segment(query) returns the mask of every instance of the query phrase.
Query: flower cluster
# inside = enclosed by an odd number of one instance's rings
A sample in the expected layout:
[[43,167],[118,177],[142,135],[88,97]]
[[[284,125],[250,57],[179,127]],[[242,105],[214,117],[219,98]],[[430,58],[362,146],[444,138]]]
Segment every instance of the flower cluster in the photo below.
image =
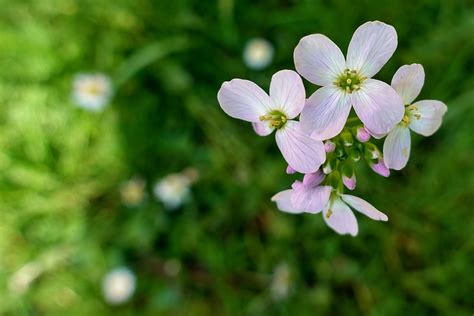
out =
[[[251,122],[256,133],[264,137],[275,131],[277,145],[288,164],[287,173],[304,173],[303,181],[295,181],[290,189],[278,193],[272,199],[281,211],[292,213],[322,213],[327,225],[340,234],[358,235],[358,226],[353,209],[375,220],[387,221],[387,216],[359,197],[343,193],[345,189],[354,190],[356,186],[355,163],[366,162],[372,170],[385,177],[389,177],[390,169],[401,170],[407,163],[410,152],[410,130],[425,136],[431,135],[440,127],[442,118],[447,109],[446,105],[440,101],[428,100],[413,102],[420,92],[424,82],[424,71],[422,65],[416,64],[402,66],[395,74],[390,85],[373,78],[396,51],[397,43],[397,33],[393,27],[378,21],[364,23],[355,31],[349,45],[346,58],[334,42],[322,34],[313,34],[302,38],[294,50],[295,71],[282,69],[273,75],[268,94],[251,81],[239,79],[224,82],[218,93],[218,100],[223,110],[232,117]],[[320,88],[307,98],[301,76]],[[386,136],[382,153],[370,139],[380,139]]]

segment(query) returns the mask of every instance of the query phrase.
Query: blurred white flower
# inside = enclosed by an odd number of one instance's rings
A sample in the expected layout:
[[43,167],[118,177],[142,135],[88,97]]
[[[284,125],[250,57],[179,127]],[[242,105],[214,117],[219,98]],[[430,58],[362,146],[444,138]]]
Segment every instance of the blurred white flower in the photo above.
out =
[[125,267],[118,267],[108,272],[105,276],[102,283],[102,292],[105,299],[109,304],[116,305],[123,303],[130,299],[133,294],[135,290],[136,284],[136,278],[132,271]]
[[274,270],[272,280],[270,285],[270,289],[273,299],[280,300],[284,299],[288,296],[291,284],[291,276],[290,267],[285,263],[280,263]]
[[120,188],[120,192],[121,198],[124,204],[130,207],[138,206],[144,199],[146,195],[145,188],[146,184],[144,180],[138,177],[135,177],[123,183]]
[[245,46],[243,53],[243,58],[246,65],[251,69],[256,70],[260,70],[265,68],[272,62],[274,53],[274,47],[270,42],[265,39],[261,38],[256,38],[249,40]]
[[190,189],[190,185],[197,179],[198,175],[197,171],[193,168],[189,168],[180,173],[169,174],[155,184],[153,191],[156,198],[163,202],[166,208],[173,210],[181,206],[185,202],[189,199],[191,193]]
[[72,96],[74,103],[87,110],[96,112],[102,110],[108,103],[112,95],[112,83],[108,76],[101,74],[78,74],[74,79]]

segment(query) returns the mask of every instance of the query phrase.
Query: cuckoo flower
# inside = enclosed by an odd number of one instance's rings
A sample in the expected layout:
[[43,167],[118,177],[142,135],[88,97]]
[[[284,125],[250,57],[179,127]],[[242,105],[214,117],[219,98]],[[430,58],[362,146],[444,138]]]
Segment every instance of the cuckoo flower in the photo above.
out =
[[303,83],[300,77],[296,72],[289,70],[283,70],[274,74],[271,81],[269,95],[253,82],[247,80],[235,79],[224,83],[218,93],[218,100],[222,108],[229,116],[251,122],[256,133],[261,136],[266,136],[276,130],[276,142],[283,156],[293,170],[303,173],[311,173],[316,171],[325,160],[325,150],[322,142],[311,138],[301,129],[300,123],[293,119],[301,113],[305,103],[305,92]]
[[385,140],[383,150],[385,163],[388,168],[392,169],[399,170],[405,167],[409,159],[411,139],[409,129],[424,136],[430,136],[440,127],[444,113],[447,111],[446,105],[440,101],[432,100],[425,100],[412,103],[419,94],[424,83],[425,74],[423,67],[419,64],[403,65],[395,74],[392,80],[392,86],[402,98],[405,105],[405,114],[401,122],[392,129]]
[[295,69],[305,78],[311,82],[322,87],[309,97],[300,118],[303,129],[312,132],[311,136],[316,139],[324,140],[329,139],[339,134],[344,126],[352,106],[360,119],[371,132],[379,134],[387,133],[403,118],[403,102],[394,89],[382,81],[371,79],[382,67],[394,53],[397,45],[397,35],[395,29],[391,26],[378,21],[364,23],[355,31],[349,45],[346,60],[338,46],[327,37],[321,34],[309,35],[301,39],[294,52]]
[[298,213],[311,213],[316,214],[322,212],[327,225],[340,234],[349,234],[356,237],[358,231],[358,224],[355,216],[351,208],[361,213],[374,220],[383,221],[387,221],[388,217],[383,213],[379,211],[369,203],[358,197],[351,195],[335,193],[335,191],[331,194],[332,186],[319,186],[324,178],[324,173],[318,172],[310,175],[306,175],[303,182],[296,181],[290,190],[281,191],[272,197],[272,201],[276,202],[279,209],[284,212],[297,214]]

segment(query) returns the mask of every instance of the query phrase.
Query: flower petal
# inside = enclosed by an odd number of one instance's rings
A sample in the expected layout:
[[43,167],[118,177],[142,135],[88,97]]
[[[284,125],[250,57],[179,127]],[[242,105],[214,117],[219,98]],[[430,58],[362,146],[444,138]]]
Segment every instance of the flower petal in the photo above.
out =
[[390,170],[386,165],[383,158],[379,158],[377,162],[377,163],[370,162],[369,165],[372,170],[380,175],[384,177],[389,177],[390,173]]
[[327,37],[321,34],[312,34],[302,38],[294,50],[294,57],[295,67],[299,74],[309,81],[317,85],[323,86],[332,84],[344,70],[346,67],[344,56],[338,46]]
[[388,168],[396,170],[400,170],[405,167],[409,159],[411,143],[410,131],[409,128],[401,126],[399,123],[394,128],[388,135],[384,142],[383,149],[384,160],[385,164]]
[[282,154],[289,165],[295,170],[301,173],[311,173],[316,172],[324,161],[326,157],[323,142],[311,138],[301,130],[300,123],[295,121],[289,120],[282,129],[277,130],[276,135],[276,142]]
[[295,207],[292,202],[291,199],[294,190],[288,189],[290,190],[285,190],[278,193],[274,195],[271,199],[274,203],[275,201],[279,210],[284,212],[296,214],[302,213],[305,212],[301,209]]
[[404,113],[404,107],[402,99],[400,97],[391,86],[381,81],[372,79],[368,79],[363,82],[360,90],[354,91],[351,95],[351,99],[356,113],[368,130],[376,134],[381,134],[388,133],[394,126],[394,125],[402,120]]
[[392,79],[391,85],[400,96],[405,104],[411,104],[419,94],[423,86],[425,77],[423,66],[419,64],[413,64],[400,67],[394,75]]
[[377,210],[376,208],[366,201],[356,196],[342,194],[341,196],[344,202],[345,202],[350,206],[361,213],[374,220],[381,221],[387,221],[388,219],[387,215]]
[[409,112],[410,122],[409,127],[415,132],[424,136],[429,136],[436,132],[440,126],[442,122],[442,118],[447,110],[447,106],[443,102],[435,100],[423,100],[415,103],[409,107]]
[[305,104],[306,95],[302,79],[295,71],[287,70],[281,70],[273,75],[270,86],[270,97],[273,101],[277,109],[280,109],[287,117],[287,119],[292,119],[299,115]]
[[235,79],[223,83],[217,95],[218,100],[221,107],[229,116],[251,122],[259,122],[259,117],[271,111],[272,105],[270,97],[257,85],[251,81],[239,79]]
[[260,136],[266,136],[272,133],[274,129],[274,128],[269,125],[268,122],[253,122],[252,125],[253,128],[257,135],[258,134]]
[[300,119],[302,126],[305,131],[310,132],[311,137],[320,140],[324,140],[329,139],[339,134],[342,130],[347,120],[351,107],[350,100],[347,94],[342,91],[334,85],[330,85],[319,89],[309,97],[301,114]]
[[390,25],[388,25],[379,21],[371,21],[363,24],[355,31],[348,47],[347,60],[347,66],[349,69],[358,71],[363,75],[369,78],[375,75],[391,57],[395,51],[397,46],[397,34],[395,29]]
[[358,233],[358,225],[357,220],[354,214],[350,208],[337,197],[332,203],[329,203],[323,211],[323,217],[328,226],[340,234],[349,234],[355,237]]
[[310,187],[312,188],[303,187],[294,190],[294,193],[291,198],[292,203],[297,209],[301,209],[313,214],[321,212],[324,207],[328,204],[332,188],[331,186],[319,186],[315,187]]
[[303,182],[304,186],[309,187],[314,187],[319,185],[325,178],[325,174],[319,169],[314,173],[310,173],[305,175],[303,179]]

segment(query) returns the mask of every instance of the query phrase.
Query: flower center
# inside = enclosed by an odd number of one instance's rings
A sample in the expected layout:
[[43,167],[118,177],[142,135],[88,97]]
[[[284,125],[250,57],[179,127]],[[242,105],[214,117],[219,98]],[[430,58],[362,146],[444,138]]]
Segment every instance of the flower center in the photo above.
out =
[[287,118],[285,114],[280,111],[276,110],[274,110],[265,115],[263,115],[259,117],[260,121],[267,121],[271,127],[278,129],[281,129],[286,124],[287,120]]
[[344,71],[338,78],[334,84],[344,91],[350,93],[359,90],[362,83],[366,78],[358,73],[357,71],[348,69],[345,69]]

